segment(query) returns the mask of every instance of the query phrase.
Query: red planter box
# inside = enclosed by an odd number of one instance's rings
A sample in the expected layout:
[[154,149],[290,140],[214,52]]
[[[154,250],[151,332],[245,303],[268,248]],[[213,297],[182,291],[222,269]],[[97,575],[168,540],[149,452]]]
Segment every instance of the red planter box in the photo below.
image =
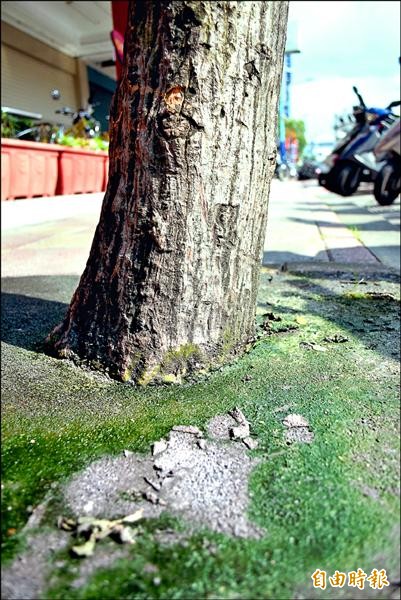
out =
[[2,151],[1,156],[1,200],[7,200],[10,195],[10,153]]
[[59,146],[59,173],[56,194],[73,194],[80,193],[99,192],[103,190],[104,178],[104,163],[107,156],[107,152],[97,152],[84,149]]
[[102,191],[105,191],[107,187],[108,182],[109,168],[109,157],[107,156],[104,162],[104,179]]
[[55,145],[1,138],[1,156],[2,182],[1,199],[29,198],[35,196],[50,196],[55,194],[58,171],[58,150]]
[[1,200],[12,200],[16,198],[29,198],[35,196],[52,196],[56,194],[70,194],[96,192],[102,191],[106,188],[108,172],[108,153],[91,151],[79,148],[71,148],[58,145],[33,142],[2,138],[1,143]]

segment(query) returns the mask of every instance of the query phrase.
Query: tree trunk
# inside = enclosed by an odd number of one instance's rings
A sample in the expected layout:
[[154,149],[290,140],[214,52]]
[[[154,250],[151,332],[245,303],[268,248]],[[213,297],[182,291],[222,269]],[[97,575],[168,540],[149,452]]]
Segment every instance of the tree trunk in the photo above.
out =
[[266,223],[269,187],[275,164],[277,111],[288,9],[288,1],[225,2],[147,0],[130,2],[125,48],[125,65],[122,79],[112,103],[110,121],[110,171],[109,182],[87,265],[63,323],[48,337],[58,355],[86,363],[126,382],[177,381],[188,369],[224,361],[253,337],[257,288]]

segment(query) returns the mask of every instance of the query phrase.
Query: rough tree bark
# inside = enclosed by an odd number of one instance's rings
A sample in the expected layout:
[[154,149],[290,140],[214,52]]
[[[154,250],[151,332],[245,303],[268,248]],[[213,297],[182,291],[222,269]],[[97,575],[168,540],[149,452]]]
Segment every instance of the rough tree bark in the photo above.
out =
[[124,381],[140,382],[178,379],[188,368],[220,362],[244,345],[254,334],[256,293],[266,224],[269,187],[275,164],[277,108],[285,43],[288,1],[224,2],[147,0],[130,3],[126,40],[124,73],[112,104],[110,122],[110,179],[87,265],[64,320],[48,338],[57,355],[86,363]]

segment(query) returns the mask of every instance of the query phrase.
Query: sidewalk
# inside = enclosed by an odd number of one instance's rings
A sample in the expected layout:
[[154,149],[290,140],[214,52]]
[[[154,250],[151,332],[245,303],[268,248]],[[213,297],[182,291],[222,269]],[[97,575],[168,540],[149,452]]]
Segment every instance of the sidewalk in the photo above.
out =
[[99,218],[104,192],[99,193],[52,197],[2,202],[2,277],[16,277],[42,275],[81,275],[85,267],[94,233]]
[[[117,382],[43,353],[43,341],[62,320],[83,269],[100,212],[102,194],[3,203],[2,359],[3,473],[3,556],[13,559],[3,570],[4,598],[80,598],[127,597],[127,590],[155,598],[154,574],[158,574],[158,597],[200,597],[255,598],[320,598],[311,582],[318,552],[322,565],[338,565],[342,568],[384,569],[392,586],[376,598],[398,598],[399,560],[399,275],[377,259],[380,247],[396,248],[396,225],[382,215],[374,220],[379,242],[370,250],[358,240],[321,190],[273,181],[265,260],[289,267],[261,269],[257,317],[263,332],[248,352],[191,384],[141,388]],[[219,492],[214,500],[207,485],[190,485],[169,499],[166,509],[174,518],[140,521],[133,550],[105,545],[112,540],[102,540],[93,557],[73,560],[68,551],[78,540],[56,526],[57,517],[68,515],[76,519],[91,512],[100,518],[111,519],[134,513],[140,506],[132,479],[134,459],[147,460],[145,452],[176,425],[192,425],[209,435],[208,423],[215,420],[220,439],[221,424],[236,405],[250,422],[258,448],[235,459],[224,456],[224,469],[212,471],[211,486]],[[234,502],[230,528],[246,517],[262,533],[260,538],[239,539],[221,533],[221,518],[229,514]],[[71,478],[78,483],[78,497],[94,493],[74,509],[65,484]],[[370,214],[367,209],[350,206],[362,222],[355,234],[362,240],[366,230],[360,229]],[[258,466],[249,481],[243,477],[239,462]],[[209,461],[208,446],[191,449],[204,461]],[[152,494],[143,498],[145,510],[153,505],[154,487],[149,484]],[[335,257],[366,262],[341,265]],[[181,485],[181,471],[175,467],[170,474]],[[289,417],[307,425],[288,428]],[[107,512],[102,497],[111,499],[113,509]],[[110,469],[116,459],[124,470]],[[336,589],[324,599],[339,598]],[[220,440],[224,446],[243,442]],[[349,208],[349,201],[335,200]],[[88,472],[99,474],[86,480]]]
[[400,233],[399,201],[388,207],[379,207],[370,191],[347,198],[343,198],[327,191],[313,182],[281,182],[273,179],[269,204],[269,214],[264,251],[263,264],[281,264],[285,262],[307,262],[312,261],[371,264],[380,264],[390,268],[400,269]]
[[[371,265],[380,265],[392,269],[400,270],[399,201],[390,207],[379,207],[370,193],[344,198],[331,194],[313,182],[283,182],[272,180],[263,264],[281,265],[287,262],[314,262]],[[80,275],[84,269],[99,216],[104,193],[98,193],[2,202],[2,277],[36,275]]]

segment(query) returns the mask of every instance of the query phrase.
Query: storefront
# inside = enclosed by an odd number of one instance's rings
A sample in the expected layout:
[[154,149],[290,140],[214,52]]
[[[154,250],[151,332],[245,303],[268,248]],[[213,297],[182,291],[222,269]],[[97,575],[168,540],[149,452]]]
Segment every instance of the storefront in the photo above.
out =
[[[2,65],[2,82],[1,105],[10,111],[14,109],[23,113],[42,115],[42,119],[51,122],[68,122],[68,117],[56,115],[55,111],[65,106],[74,110],[86,106],[91,93],[95,96],[93,101],[97,103],[95,115],[106,129],[110,102],[116,83],[116,68],[114,62],[114,50],[110,35],[113,29],[112,2],[4,2],[2,4],[2,38],[1,43]],[[62,93],[59,100],[52,99],[51,91],[56,88]],[[127,5],[123,2],[116,4]]]

